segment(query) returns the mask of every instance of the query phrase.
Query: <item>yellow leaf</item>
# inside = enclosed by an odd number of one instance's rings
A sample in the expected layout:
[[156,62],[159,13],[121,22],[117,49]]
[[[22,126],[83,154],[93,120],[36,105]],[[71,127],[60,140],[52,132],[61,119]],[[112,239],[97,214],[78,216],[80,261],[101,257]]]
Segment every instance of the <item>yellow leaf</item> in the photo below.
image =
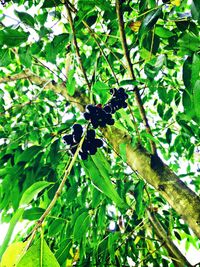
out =
[[17,242],[12,244],[7,248],[2,257],[1,266],[2,267],[11,267],[16,266],[15,264],[19,259],[22,253],[24,248],[26,247],[27,243],[28,242]]
[[172,0],[171,3],[171,4],[176,6],[180,6],[181,2],[181,0]]
[[134,21],[136,22],[131,22],[129,25],[129,26],[134,32],[138,32],[139,29],[141,25],[141,21]]

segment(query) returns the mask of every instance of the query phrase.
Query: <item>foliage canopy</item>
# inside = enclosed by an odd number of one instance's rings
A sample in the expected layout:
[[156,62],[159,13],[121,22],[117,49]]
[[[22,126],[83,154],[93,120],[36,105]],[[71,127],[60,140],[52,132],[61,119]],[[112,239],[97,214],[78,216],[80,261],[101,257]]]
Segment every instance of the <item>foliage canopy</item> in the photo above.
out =
[[[1,266],[66,266],[192,266],[172,242],[184,243],[186,251],[192,246],[199,250],[200,224],[198,195],[200,188],[198,157],[200,142],[200,37],[199,33],[200,5],[198,0],[173,0],[167,1],[143,0],[89,0],[66,1],[50,0],[15,0],[1,1],[0,16],[0,195],[1,222],[9,223],[9,227],[0,250]],[[61,138],[71,131],[73,124],[78,123],[87,128],[87,122],[82,115],[87,103],[106,105],[110,98],[109,89],[123,87],[128,95],[128,108],[118,110],[114,115],[115,125],[104,128],[97,128],[96,135],[104,141],[104,147],[86,160],[81,160],[78,155],[81,143],[73,157]],[[24,231],[17,234],[8,249],[14,229],[18,222],[27,223]],[[169,168],[179,176],[169,172]]]

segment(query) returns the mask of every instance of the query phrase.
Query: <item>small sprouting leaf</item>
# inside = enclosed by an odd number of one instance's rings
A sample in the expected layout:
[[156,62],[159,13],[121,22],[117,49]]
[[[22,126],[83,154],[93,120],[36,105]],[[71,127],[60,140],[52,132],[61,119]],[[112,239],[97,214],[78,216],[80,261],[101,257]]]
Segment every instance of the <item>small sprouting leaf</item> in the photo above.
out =
[[28,205],[34,198],[35,197],[36,197],[39,192],[40,192],[48,186],[52,184],[52,183],[44,181],[40,181],[38,182],[37,182],[32,185],[24,192],[20,201],[20,204],[18,205]]

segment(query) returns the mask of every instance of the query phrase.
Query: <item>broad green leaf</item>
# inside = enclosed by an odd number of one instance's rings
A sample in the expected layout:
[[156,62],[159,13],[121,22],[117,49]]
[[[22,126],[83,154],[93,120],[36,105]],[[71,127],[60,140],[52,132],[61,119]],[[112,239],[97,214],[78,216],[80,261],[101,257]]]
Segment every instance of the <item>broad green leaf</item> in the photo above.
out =
[[168,38],[174,36],[175,34],[166,28],[160,26],[156,26],[155,30],[155,34],[162,38]]
[[[200,48],[200,37],[196,36],[194,33],[190,32],[186,32],[182,37],[182,38],[179,39],[178,43],[179,45],[187,55],[187,51],[188,50],[195,52],[199,50]],[[186,50],[184,49],[188,49]]]
[[4,44],[8,46],[9,47],[13,47],[18,46],[23,43],[27,41],[29,34],[29,33],[17,30],[16,30],[9,28],[5,28],[4,30],[0,31],[0,45],[4,45]]
[[50,8],[55,7],[62,4],[60,0],[45,0],[41,8]]
[[191,87],[194,87],[197,80],[200,79],[200,55],[196,53],[195,52],[192,59],[191,70]]
[[0,52],[0,67],[6,67],[12,62],[9,49],[1,49]]
[[39,239],[31,246],[19,262],[17,266],[18,267],[23,267],[27,266],[32,267],[58,267],[60,266],[55,257],[49,248],[45,240],[41,239]]
[[144,210],[143,198],[144,186],[145,184],[143,180],[140,180],[136,185],[134,191],[134,195],[136,202],[135,210],[137,215],[138,215],[138,218],[141,218],[143,216]]
[[24,218],[22,219],[31,220],[38,220],[42,215],[45,211],[44,209],[37,207],[33,207],[35,208],[32,208],[25,210],[22,217]]
[[69,70],[68,75],[68,77],[66,85],[68,93],[70,96],[73,96],[75,92],[75,88],[76,82],[74,76],[75,71],[76,70],[73,69]]
[[158,10],[153,10],[148,13],[143,20],[139,30],[138,35],[141,40],[140,42],[140,44],[143,39],[145,34],[152,29],[154,25],[155,25],[157,21],[162,15],[162,9],[160,8],[156,9]]
[[16,161],[16,163],[23,162],[29,162],[33,157],[37,155],[38,152],[42,150],[42,147],[40,146],[32,146],[28,148],[21,153],[18,157]]
[[34,27],[34,22],[35,24],[34,18],[29,14],[25,12],[23,12],[15,11],[15,13],[23,23],[28,25],[32,27]]
[[70,186],[70,187],[65,194],[65,200],[67,204],[67,205],[71,203],[73,201],[74,201],[77,196],[78,189],[78,185],[75,183],[74,185]]
[[48,232],[50,236],[55,236],[56,234],[61,232],[63,227],[66,225],[66,221],[62,219],[61,219],[57,218],[59,219],[54,219],[50,225],[49,224]]
[[192,15],[193,19],[198,20],[199,23],[200,19],[200,4],[199,0],[192,0],[191,7]]
[[88,213],[89,212],[83,212],[82,214],[77,217],[79,218],[77,218],[74,226],[73,235],[74,241],[80,241],[84,235],[86,235],[87,230],[90,226],[90,217]]
[[69,41],[69,34],[67,33],[63,33],[59,35],[57,35],[55,36],[52,42],[54,49],[56,49],[57,53],[59,53],[66,48],[66,46]]
[[17,242],[10,244],[4,253],[2,257],[1,264],[0,266],[3,267],[10,267],[15,266],[15,263],[19,260],[22,255],[23,251],[24,250],[26,246],[28,241],[24,242]]
[[32,63],[32,56],[31,52],[30,47],[26,46],[27,47],[20,47],[18,53],[19,51],[19,55],[20,61],[25,67],[30,68]]
[[56,63],[56,59],[57,53],[56,49],[54,49],[53,43],[47,43],[45,47],[45,51],[46,59],[47,61],[55,64]]
[[50,185],[54,183],[52,183],[44,181],[40,181],[38,182],[37,182],[32,185],[24,192],[20,201],[20,206],[23,205],[28,205],[37,195],[37,194]]
[[103,173],[102,174],[101,169],[100,165],[102,165],[100,161],[98,167],[90,157],[88,160],[83,162],[83,165],[90,178],[96,187],[107,196],[114,201],[117,206],[121,208],[127,208],[127,204],[121,199],[117,192],[114,188],[110,180],[110,177],[105,174],[107,173]]

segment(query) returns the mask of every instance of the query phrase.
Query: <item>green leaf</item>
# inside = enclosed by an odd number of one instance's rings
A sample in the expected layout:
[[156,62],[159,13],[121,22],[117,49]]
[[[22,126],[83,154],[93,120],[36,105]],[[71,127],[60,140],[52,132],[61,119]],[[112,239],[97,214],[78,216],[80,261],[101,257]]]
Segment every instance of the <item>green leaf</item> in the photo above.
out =
[[48,266],[54,267],[58,267],[60,266],[55,257],[49,248],[45,240],[41,239],[39,239],[30,247],[26,253],[19,262],[17,266],[18,267],[23,267],[27,266],[32,267],[50,267]]
[[25,12],[21,12],[15,11],[15,13],[23,23],[28,25],[32,27],[34,27],[34,22],[35,24],[34,18],[29,14]]
[[36,156],[39,151],[41,151],[42,147],[40,146],[32,146],[28,148],[21,153],[17,158],[16,163],[23,162],[28,162],[35,156]]
[[8,248],[6,250],[2,257],[1,264],[2,267],[8,267],[15,266],[16,263],[20,258],[23,252],[23,251],[27,245],[27,243],[28,241],[24,242],[17,242],[10,244]]
[[102,170],[103,168],[103,164],[99,161],[98,165],[95,165],[98,163],[96,162],[90,158],[88,160],[83,162],[83,165],[90,178],[96,187],[108,197],[114,201],[118,207],[123,208],[127,208],[127,204],[121,199],[117,192],[114,188],[111,182],[107,172],[103,172]]
[[120,156],[121,155],[124,162],[126,162],[127,159],[126,154],[126,145],[128,144],[122,143],[119,145]]
[[195,115],[197,118],[197,122],[200,122],[200,80],[197,80],[194,86],[193,90],[194,108]]
[[37,194],[50,185],[54,183],[52,183],[44,181],[40,181],[38,182],[37,182],[32,185],[24,192],[20,201],[20,206],[23,205],[28,205],[37,195]]
[[23,215],[23,219],[30,220],[38,220],[42,215],[45,211],[44,209],[37,207],[33,207],[35,208],[28,209],[24,211]]
[[7,66],[12,62],[9,49],[1,49],[0,52],[0,67],[5,67]]
[[78,189],[78,185],[76,183],[70,187],[67,191],[65,195],[65,200],[67,204],[67,205],[72,202],[74,201],[77,196]]
[[59,0],[45,0],[41,8],[50,8],[58,6],[62,4],[63,3]]
[[93,92],[99,96],[101,100],[101,104],[105,104],[108,98],[108,92],[109,86],[106,84],[100,81],[97,81],[93,86],[92,88]]
[[74,76],[75,71],[76,70],[73,69],[69,70],[68,75],[68,77],[66,85],[68,93],[70,96],[73,96],[75,92],[75,88],[76,82]]
[[199,50],[200,48],[200,37],[197,37],[194,33],[190,32],[185,32],[183,36],[178,41],[179,46],[181,47],[183,51],[187,54],[187,50],[189,50],[195,52]]
[[55,36],[52,42],[54,49],[56,49],[57,53],[59,53],[66,48],[66,46],[69,41],[69,34],[67,33],[63,33],[59,35],[57,35]]
[[18,52],[19,54],[20,61],[25,67],[30,68],[32,64],[32,56],[30,47],[26,46],[27,47],[20,47]]
[[136,185],[134,191],[134,195],[136,202],[135,210],[137,215],[138,215],[138,218],[141,218],[143,215],[145,206],[144,206],[143,202],[144,186],[145,184],[143,180],[140,180]]
[[140,44],[143,39],[145,34],[151,30],[156,23],[158,19],[162,16],[162,9],[160,8],[156,9],[158,10],[153,10],[149,12],[148,13],[143,20],[139,30],[138,35],[140,40]]
[[86,236],[86,233],[90,225],[90,218],[88,212],[82,212],[84,213],[80,214],[76,220],[74,227],[73,234],[74,241],[80,241],[80,239],[82,239],[85,234]]
[[155,30],[155,34],[162,38],[168,38],[174,36],[175,34],[169,30],[165,28],[160,26],[156,26]]
[[5,28],[4,30],[0,31],[0,45],[4,45],[4,44],[8,46],[9,47],[13,47],[18,46],[23,43],[27,41],[29,34],[29,33],[17,30],[16,30],[9,28]]
[[200,4],[199,0],[192,0],[191,6],[192,16],[194,20],[198,20],[199,23],[200,19]]

